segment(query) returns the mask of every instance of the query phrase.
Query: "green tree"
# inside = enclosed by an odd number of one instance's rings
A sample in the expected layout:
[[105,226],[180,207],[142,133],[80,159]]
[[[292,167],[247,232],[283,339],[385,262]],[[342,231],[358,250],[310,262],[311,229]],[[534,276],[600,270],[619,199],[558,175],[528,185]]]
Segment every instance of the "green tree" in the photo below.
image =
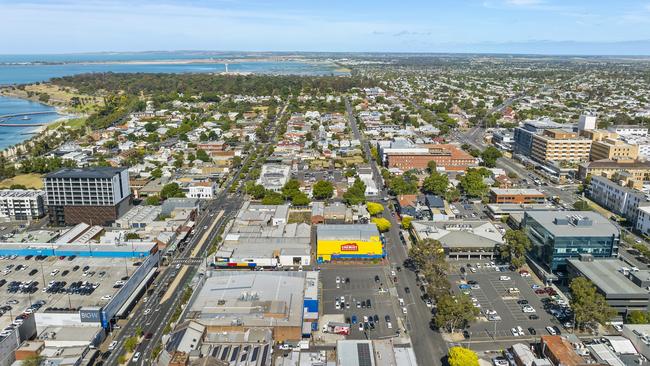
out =
[[437,165],[435,161],[433,160],[432,160],[427,163],[427,169],[430,174],[437,171]]
[[492,168],[496,166],[496,162],[498,158],[502,157],[502,153],[496,147],[490,146],[489,146],[481,153],[481,157],[483,161],[484,166]]
[[388,186],[391,194],[395,195],[412,194],[416,194],[418,189],[417,184],[417,178],[410,174],[405,173],[400,176],[393,176],[388,182]]
[[372,220],[371,220],[377,227],[380,232],[385,232],[391,229],[391,225],[390,221],[384,218],[372,218]]
[[366,205],[369,214],[373,216],[377,215],[383,212],[385,208],[381,204],[373,202],[367,202]]
[[468,169],[464,175],[460,179],[460,185],[462,189],[465,194],[471,197],[483,197],[487,192],[488,186],[483,182],[484,174],[481,170],[477,169]]
[[461,194],[459,190],[458,189],[454,187],[454,188],[448,190],[445,194],[444,198],[449,202],[454,202],[460,199]]
[[428,264],[438,265],[445,262],[445,253],[441,243],[439,241],[431,239],[425,239],[419,241],[412,245],[409,251],[409,256],[416,266],[421,269],[424,268]]
[[153,196],[149,196],[145,199],[145,203],[148,205],[160,205],[160,197],[156,195],[151,195]]
[[9,189],[14,190],[24,190],[28,189],[25,185],[21,184],[12,184],[9,188]]
[[499,247],[499,250],[502,258],[509,260],[511,264],[518,268],[522,267],[525,263],[525,255],[532,245],[530,240],[523,230],[514,230],[508,229],[504,236],[505,243]]
[[143,330],[141,326],[137,326],[139,327],[136,327],[135,332],[137,338],[138,336],[138,338],[142,336],[143,332]]
[[125,349],[130,353],[134,351],[138,344],[138,341],[136,337],[130,337],[125,340],[124,345]]
[[212,161],[211,157],[207,154],[207,152],[201,149],[198,149],[196,152],[196,158],[204,162],[208,162]]
[[104,147],[108,149],[113,149],[117,147],[118,147],[118,142],[115,140],[109,140],[105,142],[104,141],[103,147]]
[[284,186],[282,189],[282,195],[283,195],[285,199],[291,199],[296,195],[300,193],[301,193],[299,189],[300,187],[300,183],[298,180],[294,179],[290,179]]
[[297,206],[307,206],[311,202],[309,198],[306,194],[302,192],[298,192],[298,193],[293,195],[291,199],[292,205]]
[[126,240],[136,240],[140,239],[140,238],[138,234],[133,232],[130,232],[126,234]]
[[162,177],[162,170],[159,168],[154,168],[150,173],[151,177],[155,179],[158,179]]
[[586,324],[596,322],[604,325],[614,317],[616,313],[607,303],[603,295],[597,292],[595,285],[590,281],[584,277],[577,277],[572,280],[569,286],[572,296],[570,303],[572,309],[574,310],[576,327],[583,329]]
[[469,349],[460,346],[456,346],[450,348],[448,352],[448,360],[449,366],[479,366],[478,356],[475,352]]
[[154,124],[150,122],[149,122],[144,125],[144,127],[145,131],[149,133],[150,133],[154,132],[157,128],[158,127]]
[[422,187],[422,192],[426,193],[444,196],[447,191],[449,184],[448,176],[446,174],[440,173],[433,171],[428,177],[424,179]]
[[164,199],[171,198],[181,198],[185,197],[185,194],[177,183],[171,183],[164,185],[160,193],[160,198]]
[[634,324],[646,324],[650,323],[650,312],[646,312],[638,310],[634,310],[627,314],[627,323]]
[[312,190],[312,194],[315,199],[320,200],[325,200],[330,199],[333,195],[334,191],[334,187],[332,183],[328,181],[318,181],[313,185]]
[[354,205],[361,204],[366,202],[365,191],[366,187],[364,183],[363,183],[358,177],[350,188],[344,193],[343,198],[344,202],[349,205]]
[[270,191],[266,191],[264,198],[262,200],[262,204],[267,205],[279,205],[284,203],[285,201],[283,195],[277,192]]
[[256,184],[252,181],[250,181],[246,183],[246,187],[245,189],[247,194],[251,195],[254,199],[260,199],[264,197],[266,193],[266,189],[262,185]]
[[479,311],[473,304],[470,299],[469,296],[462,294],[455,296],[444,294],[437,298],[437,308],[434,318],[434,322],[437,327],[448,332],[453,332],[456,330],[466,328],[469,324],[475,320],[478,315]]

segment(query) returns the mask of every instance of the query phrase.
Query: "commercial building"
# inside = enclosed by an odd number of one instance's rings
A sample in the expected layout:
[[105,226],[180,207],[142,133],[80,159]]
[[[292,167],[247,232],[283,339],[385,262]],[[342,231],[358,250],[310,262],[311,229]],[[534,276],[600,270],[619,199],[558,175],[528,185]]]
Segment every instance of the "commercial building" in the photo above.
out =
[[316,234],[317,244],[317,261],[320,263],[334,260],[357,259],[381,259],[384,255],[383,243],[376,225],[374,224],[353,224],[349,225],[321,224],[317,226]]
[[550,271],[565,271],[567,260],[573,258],[577,258],[582,254],[590,254],[598,258],[609,258],[617,255],[620,236],[619,230],[607,219],[592,211],[535,211],[525,213],[521,224],[532,243],[531,255],[533,259]]
[[[305,293],[317,291],[318,285],[318,276],[312,272],[282,271],[208,271],[200,283],[188,306],[187,319],[202,325],[208,333],[231,332],[241,332],[258,328],[272,329],[274,341],[300,341],[303,336],[303,325],[306,309],[314,308],[313,299],[306,299]],[[316,310],[318,305],[316,300]]]
[[539,163],[543,163],[547,161],[572,162],[581,162],[588,161],[591,149],[592,140],[580,137],[574,132],[561,129],[548,129],[539,134],[533,135],[531,158]]
[[[630,187],[624,186],[603,176],[592,176],[589,187],[589,195],[590,199],[614,213],[622,216],[629,220],[632,224],[636,224],[639,206],[650,205],[645,193]],[[616,179],[616,175],[611,178]]]
[[478,160],[454,145],[448,144],[439,144],[417,145],[407,140],[397,140],[392,142],[389,146],[380,146],[380,152],[384,165],[390,168],[397,168],[403,171],[407,171],[413,169],[426,169],[429,162],[434,161],[439,169],[454,171],[464,171],[468,168],[478,166]]
[[265,189],[277,192],[280,192],[284,186],[288,181],[290,177],[290,167],[286,165],[276,164],[264,164],[261,170],[260,177],[257,179],[256,184],[261,185],[265,187]]
[[45,210],[44,199],[45,195],[44,191],[38,190],[30,190],[15,189],[11,190],[0,190],[0,219],[13,221],[24,220],[32,220],[42,218],[45,214]]
[[438,240],[442,245],[448,258],[455,259],[491,259],[495,257],[498,246],[504,243],[502,234],[490,221],[446,221],[442,222],[422,221],[412,221],[412,231],[418,241],[429,239]]
[[493,220],[500,220],[504,217],[508,217],[512,215],[518,215],[522,218],[525,211],[547,211],[556,209],[554,205],[548,204],[486,204],[488,216]]
[[604,176],[611,178],[615,173],[627,172],[637,181],[641,182],[650,180],[650,161],[628,160],[599,160],[581,164],[578,168],[578,175],[579,179],[584,180],[588,175],[595,176]]
[[102,225],[110,225],[130,208],[131,193],[127,168],[118,168],[97,167],[93,168],[86,168],[62,169],[56,172],[48,174],[44,177],[44,182],[47,204],[51,223],[55,225],[73,225],[83,222]]
[[338,340],[336,344],[336,366],[390,366],[394,365],[405,366],[417,366],[414,350],[410,347],[395,347],[392,340],[386,339],[381,340]]
[[289,205],[253,205],[247,201],[239,212],[233,224],[225,236],[222,244],[214,258],[216,265],[222,267],[271,267],[294,266],[305,266],[311,264],[311,225],[303,223],[294,223],[288,224]]
[[590,255],[582,255],[577,259],[567,259],[567,274],[570,279],[577,277],[582,276],[590,280],[596,287],[597,291],[603,295],[610,306],[621,314],[626,314],[630,311],[635,310],[647,311],[650,298],[648,291],[634,283],[629,276],[631,275],[630,270],[626,268],[626,263],[616,258],[610,259],[595,259]]
[[623,324],[623,336],[630,340],[636,349],[640,353],[647,358],[650,359],[650,324]]
[[211,181],[206,181],[202,182],[198,182],[192,183],[188,188],[187,198],[210,199],[214,198],[217,187],[216,183]]
[[588,130],[592,130],[596,129],[597,125],[597,116],[593,114],[584,114],[580,116],[578,124],[578,130],[581,131]]
[[623,159],[637,159],[639,155],[639,149],[638,145],[629,144],[617,139],[609,138],[598,141],[594,141],[591,146],[590,161],[608,159],[614,160]]
[[530,156],[532,152],[533,138],[536,134],[540,133],[547,129],[558,128],[563,128],[561,124],[546,119],[544,120],[533,120],[524,122],[520,127],[515,128],[514,133],[514,143],[513,145],[514,153],[523,156]]
[[492,143],[498,148],[502,150],[509,151],[513,150],[514,137],[514,133],[510,131],[503,129],[499,129],[494,131],[492,135]]
[[647,160],[650,156],[650,136],[627,135],[620,138],[627,143],[631,145],[637,146],[638,150],[638,157]]
[[489,198],[491,203],[504,204],[508,203],[517,204],[540,204],[545,202],[545,195],[541,192],[535,189],[509,189],[491,188]]
[[542,354],[550,360],[553,365],[572,366],[579,366],[587,364],[586,360],[585,360],[576,353],[572,344],[568,340],[561,336],[557,335],[553,335],[551,336],[541,336],[540,342],[541,346]]
[[637,125],[616,125],[608,127],[608,131],[614,132],[621,136],[644,136],[648,135],[648,127],[645,127]]

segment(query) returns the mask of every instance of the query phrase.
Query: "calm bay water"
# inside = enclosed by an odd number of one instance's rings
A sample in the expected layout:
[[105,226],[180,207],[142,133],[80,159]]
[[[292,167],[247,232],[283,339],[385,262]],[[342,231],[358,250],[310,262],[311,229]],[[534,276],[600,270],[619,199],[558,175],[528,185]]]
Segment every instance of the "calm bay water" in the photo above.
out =
[[[55,55],[0,55],[0,85],[22,84],[47,81],[52,78],[87,73],[104,72],[127,73],[215,73],[224,72],[227,66],[221,61],[206,63],[173,63],[181,60],[204,60],[212,57],[245,59],[244,61],[228,64],[228,72],[288,75],[347,75],[346,72],[337,71],[335,64],[294,61],[260,61],[245,55],[229,53],[181,52],[151,52],[147,53],[114,53]],[[0,115],[48,110],[54,109],[38,103],[12,98],[0,97]],[[34,131],[36,127],[13,128],[0,126],[0,150],[31,137],[26,132]],[[47,123],[61,117],[55,114],[32,116],[26,121],[16,118],[9,119],[4,123]],[[136,61],[139,63],[114,63]]]

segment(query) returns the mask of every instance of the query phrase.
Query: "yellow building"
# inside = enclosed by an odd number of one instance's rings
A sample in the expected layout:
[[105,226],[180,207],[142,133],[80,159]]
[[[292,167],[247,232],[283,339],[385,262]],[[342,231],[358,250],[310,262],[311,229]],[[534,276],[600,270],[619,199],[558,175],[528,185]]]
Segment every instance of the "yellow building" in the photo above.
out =
[[321,263],[341,259],[380,259],[384,257],[384,252],[383,243],[379,232],[375,224],[355,224],[349,225],[321,224],[317,226],[316,238],[317,240],[317,262]]
[[631,145],[619,140],[610,138],[607,138],[599,141],[595,141],[592,143],[590,159],[593,161],[607,159],[611,160],[626,159],[632,159],[634,160],[638,158],[638,145]]
[[534,135],[532,143],[532,151],[531,155],[533,159],[538,162],[554,161],[579,162],[588,161],[589,159],[592,141],[588,139],[578,136],[575,132],[557,129],[544,130],[543,134]]

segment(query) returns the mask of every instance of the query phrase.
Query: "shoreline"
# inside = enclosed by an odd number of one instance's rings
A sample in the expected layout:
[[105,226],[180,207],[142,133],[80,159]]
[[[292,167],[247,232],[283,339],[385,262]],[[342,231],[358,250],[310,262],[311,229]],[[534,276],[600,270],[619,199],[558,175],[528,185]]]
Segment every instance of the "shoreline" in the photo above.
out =
[[320,60],[315,60],[298,57],[287,57],[280,56],[276,57],[252,58],[208,58],[186,59],[173,59],[167,60],[163,59],[155,60],[145,60],[99,61],[75,61],[53,62],[33,62],[11,63],[0,63],[0,66],[35,66],[78,65],[161,65],[206,64],[218,63],[223,64],[227,63],[230,64],[265,62],[301,62],[311,64],[329,64],[336,66],[335,62]]

